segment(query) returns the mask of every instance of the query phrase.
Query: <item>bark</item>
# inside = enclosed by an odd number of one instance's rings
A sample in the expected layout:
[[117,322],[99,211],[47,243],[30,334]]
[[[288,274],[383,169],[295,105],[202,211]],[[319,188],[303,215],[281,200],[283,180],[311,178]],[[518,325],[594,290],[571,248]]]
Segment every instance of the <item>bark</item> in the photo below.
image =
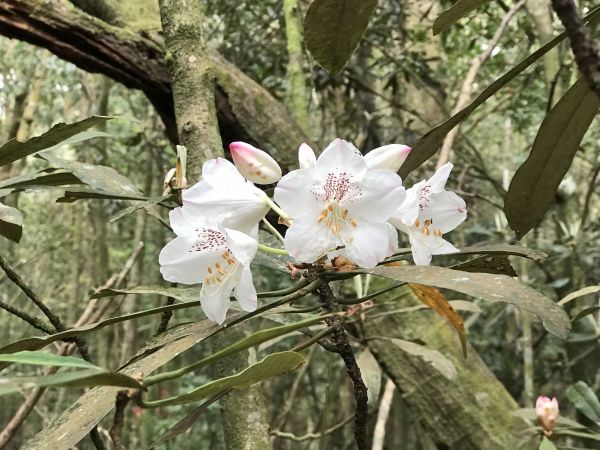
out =
[[292,115],[296,121],[304,130],[308,130],[308,104],[309,96],[303,72],[303,66],[302,39],[299,6],[298,0],[284,0],[283,4],[286,28],[286,34],[288,55],[287,74],[287,103]]
[[[182,143],[187,147],[187,179],[192,180],[199,177],[202,164],[208,159],[222,154],[222,146],[218,128],[213,91],[213,79],[202,31],[203,16],[199,2],[195,0],[159,0],[161,19],[166,37],[167,58],[172,79],[176,118]],[[234,390],[223,397],[220,401],[222,422],[227,450],[261,450],[270,448],[268,424],[264,398],[259,386],[252,386],[244,390]],[[251,351],[243,351],[222,360],[218,366],[219,375],[226,376],[240,371],[256,360]],[[225,333],[217,334],[213,344],[218,348],[232,344],[243,337],[243,328],[241,325]]]
[[[246,389],[232,391],[219,400],[221,408],[222,423],[227,450],[264,450],[271,449],[269,437],[268,416],[265,404],[265,398],[260,385],[254,385]],[[257,362],[255,350],[251,349],[220,360],[216,363],[216,371],[219,377],[228,376],[238,372],[250,365]],[[212,348],[214,352],[241,339],[245,336],[244,330],[249,331],[248,325],[240,324],[226,332],[215,335],[212,340]]]
[[[162,38],[158,34],[133,32],[128,29],[111,25],[82,11],[64,0],[1,0],[0,5],[0,34],[46,48],[58,56],[89,72],[101,73],[130,88],[142,90],[156,109],[165,124],[169,137],[174,142],[178,141],[170,80],[165,58]],[[217,54],[212,52],[210,56],[217,81],[215,94],[222,140],[226,143],[236,140],[243,140],[259,146],[281,161],[295,161],[295,146],[308,139],[283,106],[263,88]]]
[[[517,434],[520,428],[528,425],[510,414],[518,408],[516,402],[489,370],[474,349],[469,345],[467,360],[463,358],[459,341],[454,331],[443,319],[431,311],[420,310],[411,313],[388,315],[366,321],[364,327],[370,349],[386,373],[395,383],[418,426],[441,448],[452,450],[495,450],[518,449],[512,439],[518,439]],[[417,357],[405,354],[386,339],[369,339],[369,337],[392,337],[424,343],[428,348],[436,349],[453,362],[457,370],[457,378],[449,382],[429,363]],[[396,303],[381,308],[388,310],[413,306],[420,304],[417,298],[407,292],[401,306]]]

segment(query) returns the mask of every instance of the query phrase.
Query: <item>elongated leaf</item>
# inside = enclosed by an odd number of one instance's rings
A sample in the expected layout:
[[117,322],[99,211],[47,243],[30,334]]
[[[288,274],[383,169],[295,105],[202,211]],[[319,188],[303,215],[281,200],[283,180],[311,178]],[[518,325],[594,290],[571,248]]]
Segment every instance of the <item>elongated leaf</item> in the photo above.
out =
[[70,171],[85,184],[94,190],[113,194],[115,193],[127,196],[141,196],[141,194],[133,182],[113,169],[109,167],[84,163],[77,161],[70,161],[59,158],[48,152],[43,152],[40,156],[48,161],[52,166]]
[[[403,164],[399,172],[403,179],[411,172],[420,166],[437,152],[448,132],[465,119],[482,104],[488,99],[505,86],[513,79],[557,45],[566,37],[566,33],[563,32],[531,54],[487,87],[468,105],[456,114],[441,124],[433,128],[417,141],[407,159]],[[586,22],[596,22],[600,17],[600,7],[595,7],[585,18]]]
[[574,322],[582,318],[600,311],[600,306],[594,306],[592,307],[586,308],[580,311],[573,317],[572,322]]
[[111,117],[93,116],[81,121],[70,124],[60,123],[56,125],[47,132],[37,137],[35,137],[25,142],[20,142],[15,139],[12,139],[0,148],[0,166],[13,162],[22,158],[39,152],[43,150],[52,150],[62,145],[75,143],[97,137],[106,137],[111,135],[100,131],[88,130],[115,118]]
[[440,352],[412,342],[396,338],[386,338],[403,351],[408,354],[419,357],[428,362],[446,378],[449,380],[455,379],[457,375],[457,370],[453,363]]
[[0,234],[6,238],[18,243],[22,236],[22,229],[23,217],[18,209],[0,203]]
[[481,256],[459,264],[452,266],[453,269],[469,272],[477,272],[495,274],[502,274],[513,277],[518,276],[508,259],[506,255],[491,255],[489,256]]
[[[22,445],[21,450],[54,450],[71,448],[87,435],[92,428],[114,407],[116,393],[121,389],[114,387],[101,387],[92,389],[84,394],[71,406],[32,439]],[[219,327],[213,322],[207,320],[200,322],[176,327],[149,342],[144,348],[139,351],[137,357],[119,372],[130,376],[147,375],[169,362],[178,355],[204,339]],[[55,445],[60,442],[60,446]]]
[[362,271],[403,282],[421,284],[454,290],[487,301],[512,304],[539,317],[548,331],[565,339],[571,327],[570,319],[564,310],[549,298],[529,287],[508,276],[466,272],[435,266],[406,266],[404,267],[380,267]]
[[448,29],[459,20],[467,15],[472,11],[473,11],[490,0],[459,0],[450,7],[450,8],[441,13],[435,20],[433,26],[433,34],[436,35]]
[[328,72],[335,75],[342,70],[356,49],[368,25],[371,16],[377,4],[377,0],[314,0],[308,9],[304,23],[304,40],[308,49],[318,63],[324,67]]
[[368,399],[368,403],[375,406],[377,403],[381,386],[382,376],[382,371],[377,361],[368,348],[365,348],[361,353],[357,359],[357,363],[359,367],[363,380],[367,388]]
[[143,201],[137,203],[131,206],[120,211],[109,219],[109,222],[112,223],[143,208],[147,210],[150,208],[163,201],[170,199],[173,196],[165,196],[161,197],[153,198]]
[[103,199],[126,200],[133,200],[146,201],[148,198],[138,194],[134,193],[111,192],[103,190],[87,188],[82,188],[76,189],[70,188],[64,192],[64,196],[56,200],[59,203],[71,203],[78,200],[85,199]]
[[596,441],[600,441],[600,433],[589,433],[571,430],[567,430],[561,429],[556,431],[556,434],[560,436],[561,435],[577,437]]
[[464,357],[467,358],[467,338],[463,320],[444,296],[439,290],[431,287],[422,285],[409,283],[410,288],[421,301],[447,320],[457,332],[460,340]]
[[135,379],[122,374],[108,372],[98,368],[101,370],[93,369],[79,370],[75,371],[61,372],[55,374],[33,377],[7,378],[0,378],[0,396],[25,389],[39,387],[56,387],[60,386],[83,387],[108,386],[114,386],[141,389],[145,388]]
[[262,381],[294,370],[305,362],[304,357],[299,353],[291,351],[270,354],[262,360],[250,366],[237,374],[219,379],[195,389],[185,394],[154,402],[147,402],[151,406],[167,406],[185,404],[198,401],[217,393],[230,388],[243,389]]
[[566,394],[567,397],[580,412],[595,423],[600,423],[600,402],[593,390],[584,381],[579,381],[572,385],[567,389]]
[[103,369],[91,363],[80,358],[69,356],[62,356],[46,352],[34,351],[22,351],[10,354],[0,354],[0,361],[31,365],[53,366],[70,367],[89,369],[100,371]]
[[545,436],[543,436],[539,446],[537,450],[557,450],[556,446]]
[[90,298],[95,299],[127,294],[154,295],[158,295],[167,297],[171,297],[182,302],[188,302],[195,301],[199,302],[201,287],[197,286],[189,287],[168,287],[157,285],[150,285],[146,286],[140,286],[128,288],[113,288],[103,289],[93,294]]
[[525,257],[536,261],[540,261],[546,258],[546,254],[538,250],[517,245],[500,244],[496,245],[490,245],[467,247],[460,248],[460,254],[474,254],[497,255],[509,255]]
[[80,184],[83,183],[78,178],[69,171],[57,170],[47,170],[47,169],[32,174],[28,174],[10,178],[0,181],[0,189],[5,189],[9,188],[14,190],[19,189],[42,188],[48,186],[54,186]]
[[593,286],[588,286],[578,290],[570,293],[563,298],[557,303],[560,305],[564,305],[580,297],[595,293],[600,292],[600,285]]
[[600,106],[600,99],[590,88],[585,79],[579,79],[567,92],[544,119],[539,129],[529,156],[516,172],[511,182],[505,198],[504,210],[510,227],[514,230],[519,240],[540,222],[546,211],[554,201],[555,194],[560,183],[569,169],[585,133],[591,124]]

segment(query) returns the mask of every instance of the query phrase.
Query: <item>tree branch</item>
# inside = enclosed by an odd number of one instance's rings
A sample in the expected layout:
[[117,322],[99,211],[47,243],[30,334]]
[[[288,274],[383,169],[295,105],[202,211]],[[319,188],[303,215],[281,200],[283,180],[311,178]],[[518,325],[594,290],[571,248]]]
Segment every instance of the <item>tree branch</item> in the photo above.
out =
[[552,6],[557,15],[565,28],[575,60],[580,72],[587,81],[591,89],[600,97],[600,48],[597,43],[593,40],[589,32],[578,13],[576,6],[573,0],[552,0]]

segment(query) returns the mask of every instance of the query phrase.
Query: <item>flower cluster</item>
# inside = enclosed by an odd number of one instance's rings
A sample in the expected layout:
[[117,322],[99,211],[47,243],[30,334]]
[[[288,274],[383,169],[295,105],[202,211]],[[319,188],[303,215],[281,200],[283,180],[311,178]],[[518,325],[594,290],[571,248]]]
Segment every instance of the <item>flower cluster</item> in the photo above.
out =
[[545,396],[539,396],[536,401],[535,409],[538,420],[542,427],[546,436],[552,435],[559,415],[559,407],[557,399],[554,397],[551,399]]
[[[298,155],[300,168],[283,175],[281,169],[275,160],[265,152],[243,142],[234,142],[229,146],[234,164],[222,158],[207,161],[203,167],[201,181],[182,193],[182,206],[170,212],[170,223],[177,237],[164,247],[159,258],[162,276],[168,281],[189,284],[202,283],[200,298],[202,307],[207,316],[220,324],[224,321],[232,293],[244,311],[256,310],[257,298],[249,266],[258,249],[258,225],[270,208],[280,215],[282,222],[289,226],[284,239],[285,250],[297,263],[312,263],[324,257],[343,256],[358,266],[365,268],[374,267],[398,250],[398,229],[408,235],[415,264],[429,264],[433,255],[452,253],[458,250],[442,237],[466,219],[466,204],[460,197],[444,188],[452,167],[450,163],[443,166],[428,180],[424,180],[406,190],[397,172],[412,149],[403,145],[389,145],[370,151],[364,157],[352,144],[337,138],[318,157],[306,143],[300,146]],[[276,184],[273,200],[253,184]]]

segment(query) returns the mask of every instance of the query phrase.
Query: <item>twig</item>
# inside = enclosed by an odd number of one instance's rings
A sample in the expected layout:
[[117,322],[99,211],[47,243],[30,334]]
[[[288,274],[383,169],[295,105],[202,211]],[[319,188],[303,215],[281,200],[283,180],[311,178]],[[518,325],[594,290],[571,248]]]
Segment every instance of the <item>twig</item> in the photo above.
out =
[[587,81],[591,89],[600,97],[600,49],[597,43],[592,39],[590,34],[579,15],[575,4],[573,0],[552,0],[551,3],[554,10],[565,28],[575,60],[580,72]]
[[[355,358],[344,328],[342,320],[338,315],[330,318],[326,319],[327,324],[333,328],[333,335],[332,340],[335,344],[337,353],[341,356],[345,364],[348,375],[352,382],[356,404],[354,426],[354,433],[357,446],[359,450],[368,450],[367,422],[368,415],[367,394],[367,388],[362,378],[361,373]],[[329,313],[334,312],[337,306],[336,299],[331,288],[327,282],[318,288],[317,290],[323,306],[323,310]]]
[[112,440],[114,450],[119,450],[124,449],[122,441],[122,433],[124,424],[125,410],[130,400],[130,398],[126,390],[122,390],[117,393],[115,404],[115,411],[113,423],[110,429],[109,434]]
[[316,433],[308,433],[301,436],[297,436],[292,433],[288,432],[284,432],[277,430],[272,430],[270,434],[275,436],[284,438],[299,442],[310,440],[319,439],[323,436],[330,434],[341,428],[351,421],[354,417],[354,415],[351,415],[339,423],[327,429],[322,432]]
[[[164,312],[163,312],[161,316],[161,321],[158,328],[157,329],[156,334],[159,334],[164,332],[167,330],[168,324],[173,314],[173,310],[169,310]],[[175,303],[175,299],[171,297],[168,297],[167,300],[166,305],[172,305]],[[171,283],[174,284],[176,283]]]
[[55,331],[52,328],[39,319],[28,314],[12,306],[0,301],[0,308],[16,316],[28,323],[33,327],[47,334],[51,334]]

